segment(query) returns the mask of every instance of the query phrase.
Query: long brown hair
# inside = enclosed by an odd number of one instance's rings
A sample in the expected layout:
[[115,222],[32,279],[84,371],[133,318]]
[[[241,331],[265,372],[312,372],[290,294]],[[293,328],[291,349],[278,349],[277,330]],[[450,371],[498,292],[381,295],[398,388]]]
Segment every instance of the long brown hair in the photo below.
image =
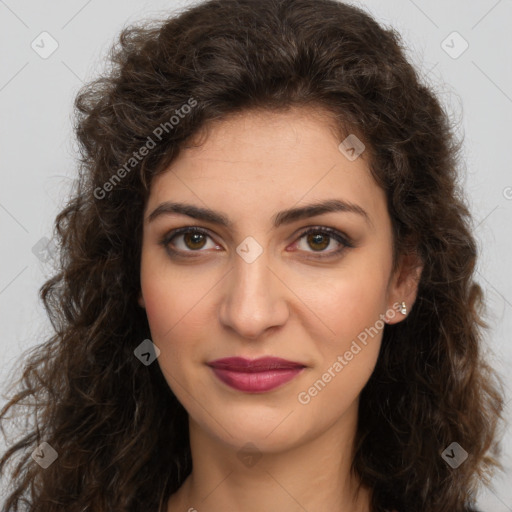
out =
[[[252,109],[273,111],[304,107],[323,109],[338,123],[340,134],[355,133],[369,148],[371,172],[386,193],[396,256],[415,249],[424,263],[417,300],[408,318],[396,325],[386,325],[377,366],[361,395],[354,470],[372,490],[372,510],[458,512],[473,504],[479,484],[490,480],[498,452],[497,434],[504,403],[499,379],[485,360],[482,347],[483,309],[482,292],[474,277],[477,249],[471,228],[471,218],[458,183],[457,171],[462,143],[455,138],[446,113],[431,88],[424,84],[408,61],[399,35],[392,29],[384,29],[362,9],[332,0],[211,0],[188,8],[166,20],[125,28],[111,51],[108,72],[82,89],[76,99],[76,135],[80,146],[79,173],[73,195],[55,220],[55,236],[60,248],[60,269],[39,291],[56,333],[29,353],[15,392],[0,414],[3,432],[9,410],[18,408],[26,421],[26,431],[10,445],[0,461],[0,471],[6,472],[7,462],[19,457],[11,472],[12,489],[1,510],[16,511],[25,502],[28,510],[80,512],[163,510],[169,495],[177,490],[192,469],[186,412],[169,388],[157,363],[145,366],[133,352],[150,334],[145,311],[138,306],[142,217],[153,176],[168,168],[186,142],[210,121]],[[31,453],[45,441],[59,454],[57,460],[44,470],[32,460]],[[440,454],[455,441],[469,454],[458,468],[452,468]]]

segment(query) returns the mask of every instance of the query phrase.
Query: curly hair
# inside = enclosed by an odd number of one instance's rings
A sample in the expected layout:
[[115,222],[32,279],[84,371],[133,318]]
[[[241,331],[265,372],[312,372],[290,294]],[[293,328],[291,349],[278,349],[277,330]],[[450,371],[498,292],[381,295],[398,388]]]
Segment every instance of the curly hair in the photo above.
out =
[[[66,512],[163,510],[167,499],[179,488],[192,469],[186,411],[171,391],[158,365],[141,365],[133,350],[151,334],[145,312],[138,304],[143,213],[153,177],[165,171],[193,136],[211,122],[251,110],[278,111],[309,107],[330,113],[341,134],[355,133],[369,149],[371,174],[385,192],[393,228],[394,258],[414,249],[424,264],[414,309],[404,321],[385,327],[377,366],[361,394],[353,469],[372,490],[372,510],[458,512],[474,506],[477,491],[500,468],[498,435],[504,401],[501,380],[486,360],[482,343],[486,323],[482,290],[474,279],[477,245],[473,237],[471,217],[457,178],[462,142],[454,136],[447,112],[407,59],[404,45],[395,29],[382,27],[361,9],[333,0],[210,0],[187,8],[166,19],[125,26],[109,54],[107,71],[81,89],[75,100],[75,132],[79,143],[78,178],[65,206],[55,219],[54,236],[60,249],[59,269],[38,291],[55,331],[50,338],[32,349],[0,415],[3,434],[9,410],[20,407],[27,424],[21,438],[10,444],[0,460],[0,474],[12,463],[12,488],[1,510],[18,511],[24,502],[27,511]],[[58,453],[57,461],[44,470],[31,460],[31,453],[44,441]],[[469,458],[455,470],[440,455],[454,441],[467,450]]]

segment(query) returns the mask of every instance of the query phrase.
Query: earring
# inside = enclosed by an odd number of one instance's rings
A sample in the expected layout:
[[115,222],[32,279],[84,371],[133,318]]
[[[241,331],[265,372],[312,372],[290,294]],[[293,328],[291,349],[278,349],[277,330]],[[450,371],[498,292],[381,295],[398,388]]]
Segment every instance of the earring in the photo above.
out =
[[407,307],[405,302],[403,301],[402,300],[401,305],[400,312],[405,315],[407,314]]

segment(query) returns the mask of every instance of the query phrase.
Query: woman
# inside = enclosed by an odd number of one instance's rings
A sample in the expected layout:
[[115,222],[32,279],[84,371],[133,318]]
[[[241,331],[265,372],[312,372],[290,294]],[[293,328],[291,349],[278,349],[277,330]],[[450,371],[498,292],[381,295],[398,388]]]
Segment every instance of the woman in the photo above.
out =
[[489,482],[498,452],[497,430],[503,405],[498,379],[481,355],[481,289],[474,281],[476,249],[467,208],[456,183],[459,143],[437,98],[417,77],[395,32],[383,29],[361,9],[331,0],[210,0],[156,25],[125,29],[113,54],[111,71],[81,91],[77,99],[77,136],[82,148],[81,170],[75,194],[55,222],[61,245],[61,272],[42,286],[41,295],[57,333],[28,360],[19,391],[2,410],[2,422],[11,408],[33,405],[37,426],[4,453],[0,469],[18,452],[26,453],[13,472],[14,486],[2,509],[10,512],[27,500],[34,511],[303,511],[456,512],[472,510],[480,483]]

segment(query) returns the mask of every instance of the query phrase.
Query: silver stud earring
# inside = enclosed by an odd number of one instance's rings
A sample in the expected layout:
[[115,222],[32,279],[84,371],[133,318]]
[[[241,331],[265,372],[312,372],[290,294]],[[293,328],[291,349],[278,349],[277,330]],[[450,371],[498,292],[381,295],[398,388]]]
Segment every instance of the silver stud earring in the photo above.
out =
[[402,300],[401,305],[400,312],[404,315],[408,314],[407,313],[407,307],[405,302],[403,301]]

